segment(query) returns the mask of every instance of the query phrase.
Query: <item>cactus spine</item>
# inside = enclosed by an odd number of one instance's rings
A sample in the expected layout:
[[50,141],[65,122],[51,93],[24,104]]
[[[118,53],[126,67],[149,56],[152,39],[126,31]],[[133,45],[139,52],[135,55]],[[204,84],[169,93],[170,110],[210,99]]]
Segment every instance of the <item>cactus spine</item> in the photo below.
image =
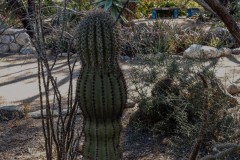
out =
[[78,30],[78,45],[80,53],[80,59],[82,63],[81,74],[78,80],[77,89],[80,107],[84,117],[84,126],[83,131],[85,136],[85,140],[83,150],[83,155],[84,159],[95,160],[117,160],[121,159],[121,153],[119,145],[120,133],[121,129],[120,120],[124,108],[126,104],[127,96],[125,81],[117,60],[118,52],[118,35],[116,31],[113,27],[114,22],[111,16],[104,11],[98,10],[90,13],[85,19],[81,21]]

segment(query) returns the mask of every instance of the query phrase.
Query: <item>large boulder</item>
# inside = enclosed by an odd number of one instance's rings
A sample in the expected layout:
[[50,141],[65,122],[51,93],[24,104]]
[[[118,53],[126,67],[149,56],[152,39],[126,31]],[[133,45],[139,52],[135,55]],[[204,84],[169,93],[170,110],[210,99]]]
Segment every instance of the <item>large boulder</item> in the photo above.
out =
[[187,58],[193,58],[204,59],[219,58],[219,57],[231,55],[232,52],[231,49],[227,48],[223,48],[219,49],[213,47],[200,45],[196,44],[194,44],[189,47],[189,48],[184,51],[183,56]]

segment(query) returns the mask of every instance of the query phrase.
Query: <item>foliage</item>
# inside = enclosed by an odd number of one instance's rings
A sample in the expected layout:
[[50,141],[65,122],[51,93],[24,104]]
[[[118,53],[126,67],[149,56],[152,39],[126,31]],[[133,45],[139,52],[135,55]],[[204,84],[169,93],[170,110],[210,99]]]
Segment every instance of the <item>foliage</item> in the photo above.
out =
[[0,29],[3,28],[5,29],[10,28],[20,28],[21,26],[19,18],[13,13],[15,11],[11,8],[12,9],[7,9],[7,4],[3,1],[4,2],[0,2]]
[[234,0],[230,5],[229,9],[230,7],[230,13],[232,13],[235,19],[239,20],[240,18],[240,1],[238,0]]
[[223,31],[225,30],[220,25],[212,26],[209,31],[204,31],[201,25],[188,27],[185,28],[178,25],[172,20],[158,20],[160,21],[155,21],[151,24],[142,23],[136,24],[131,28],[122,28],[121,33],[122,45],[125,49],[127,45],[135,54],[155,54],[159,52],[161,53],[178,54],[182,54],[189,46],[193,44],[197,44],[206,45],[219,48],[224,47],[233,48],[238,46],[227,30]]
[[141,2],[137,4],[137,8],[136,15],[138,18],[146,17],[150,16],[148,15],[151,14],[151,8],[154,8],[155,4],[154,5],[154,1],[150,1],[144,0],[146,1],[141,1]]
[[[121,12],[121,11],[123,8],[127,11],[131,13],[133,12],[127,8],[124,8],[124,6],[127,1],[128,0],[96,0],[94,4],[99,8],[103,8],[105,10],[110,11],[111,15],[115,18],[113,19],[117,19],[117,18]],[[123,15],[120,15],[121,19],[125,22],[127,22],[127,21]],[[130,0],[127,2],[134,2],[136,3],[140,0]]]
[[185,15],[186,9],[186,8],[193,7],[199,7],[199,5],[193,0],[189,0],[191,1],[186,2],[182,0],[172,0],[168,1],[160,0],[153,0],[155,1],[149,0],[141,0],[139,4],[138,5],[136,14],[138,18],[147,17],[151,14],[151,8],[168,7],[176,7],[180,8],[179,14],[181,15]]
[[176,3],[175,3],[172,1],[164,1],[160,3],[157,7],[177,7]]
[[202,8],[201,7],[198,3],[193,0],[190,0],[187,4],[186,8],[187,7],[190,8],[194,8],[198,7]]
[[123,43],[127,43],[136,48],[136,53],[139,54],[150,54],[148,53],[154,54],[158,52],[171,52],[175,45],[175,43],[173,40],[175,35],[178,30],[177,26],[173,25],[172,26],[169,22],[163,21],[158,21],[153,24],[154,25],[148,24],[148,25],[143,23],[141,24],[136,25],[130,30],[127,28],[120,33],[122,33],[121,35]]
[[64,1],[48,0],[44,0],[42,4],[43,6],[43,12],[42,12],[44,16],[53,16],[53,15],[58,13],[59,12],[59,8],[63,8],[65,4],[68,11],[76,11],[76,12],[89,10],[93,7],[92,6],[89,0],[80,0]]
[[81,11],[90,10],[92,7],[90,3],[91,3],[90,0],[75,0],[71,1],[68,5],[68,7],[72,9],[77,11]]
[[[74,32],[75,32],[75,28],[81,20],[85,15],[85,13],[70,9],[59,6],[55,6],[54,8],[55,8],[57,12],[53,14],[54,13],[50,13],[49,8],[44,8],[43,7],[42,12],[49,14],[48,13],[52,16],[47,16],[43,14],[42,15],[44,30],[45,47],[47,50],[51,50],[51,55],[55,55],[56,56],[59,51],[66,52],[71,51],[69,52],[75,53],[76,51],[76,46],[73,46],[72,42],[72,38],[74,38],[75,37]],[[62,29],[66,30],[62,33]]]
[[[200,61],[189,60],[167,55],[168,54],[160,54],[153,55],[146,55],[139,59],[141,61],[130,73],[132,79],[131,84],[135,86],[135,90],[132,97],[134,101],[139,102],[139,109],[131,120],[134,126],[141,130],[145,130],[152,131],[154,136],[165,135],[174,139],[173,143],[177,143],[182,147],[193,143],[199,131],[200,127],[204,121],[202,116],[205,112],[206,105],[209,106],[209,121],[206,131],[206,135],[204,139],[205,144],[211,141],[221,142],[236,141],[234,137],[238,137],[240,133],[236,129],[240,127],[237,118],[230,111],[230,107],[236,109],[236,100],[227,94],[215,76],[213,70],[209,70],[213,64],[207,66],[201,65]],[[198,75],[200,72],[207,79],[208,86],[208,96],[204,90],[204,85],[201,79]],[[180,145],[184,141],[185,145]]]

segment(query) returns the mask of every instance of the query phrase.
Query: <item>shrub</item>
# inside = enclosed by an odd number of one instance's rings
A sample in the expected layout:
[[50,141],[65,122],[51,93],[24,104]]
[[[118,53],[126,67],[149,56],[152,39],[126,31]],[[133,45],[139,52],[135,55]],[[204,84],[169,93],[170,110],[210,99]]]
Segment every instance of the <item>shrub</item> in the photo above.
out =
[[[183,59],[173,56],[169,56],[165,54],[159,54],[151,56],[144,56],[139,65],[132,70],[132,83],[135,87],[136,91],[133,95],[133,99],[139,102],[139,109],[132,118],[133,125],[137,124],[138,128],[150,131],[156,136],[163,135],[178,138],[187,144],[192,144],[197,135],[202,124],[206,106],[208,106],[209,118],[204,141],[205,143],[211,141],[224,142],[233,140],[233,135],[239,135],[239,131],[235,130],[240,127],[235,117],[229,112],[229,108],[236,108],[237,102],[236,100],[226,93],[221,84],[216,78],[214,74],[214,69],[210,70],[207,68],[212,68],[212,65],[208,66],[203,66],[197,61]],[[200,72],[205,78],[208,85],[207,93],[206,93],[202,79],[198,76]]]
[[145,24],[143,23],[134,25],[132,28],[126,28],[121,31],[121,37],[124,46],[127,43],[132,45],[132,47],[136,49],[136,54],[155,54],[159,52],[164,53],[166,52],[172,54],[180,54],[192,44],[202,44],[203,42],[203,36],[202,32],[200,33],[199,34],[200,29],[188,29],[184,30],[171,21],[167,21],[161,20],[163,21],[157,21],[152,24]]
[[223,47],[234,48],[238,47],[238,45],[232,36],[230,35],[228,31],[224,32],[218,30],[225,30],[220,25],[212,26],[209,31],[204,31],[202,25],[186,27],[178,25],[174,22],[170,20],[160,20],[154,22],[150,24],[143,23],[135,24],[131,27],[126,27],[121,29],[122,48],[126,48],[126,47],[134,49],[134,54],[155,54],[159,52],[162,53],[177,54],[181,54],[189,47],[193,44],[197,44],[210,46],[214,47],[219,48]]

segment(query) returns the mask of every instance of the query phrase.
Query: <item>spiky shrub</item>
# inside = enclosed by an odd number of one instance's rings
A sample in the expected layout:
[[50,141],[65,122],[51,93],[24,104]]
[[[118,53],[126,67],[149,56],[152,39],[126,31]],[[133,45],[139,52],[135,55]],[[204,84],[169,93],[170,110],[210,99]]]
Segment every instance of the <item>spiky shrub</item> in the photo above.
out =
[[154,22],[151,24],[140,23],[138,24],[134,24],[133,27],[129,27],[121,28],[120,35],[123,49],[127,47],[130,48],[134,48],[134,55],[141,54],[157,54],[158,52],[162,53],[177,54],[181,55],[183,52],[193,44],[198,44],[210,46],[218,48],[226,47],[229,48],[234,48],[238,47],[235,41],[228,32],[218,31],[217,28],[224,28],[218,23],[211,26],[211,30],[207,31],[203,29],[202,25],[191,25],[191,27],[187,27],[184,25],[178,25],[171,21],[160,20]]
[[[130,71],[130,81],[128,86],[133,85],[132,90],[129,89],[129,96],[131,99],[139,104],[137,112],[131,117],[130,122],[131,126],[140,133],[140,131],[151,131],[154,137],[158,137],[160,138],[166,136],[171,138],[170,152],[181,157],[186,155],[182,154],[190,151],[191,147],[195,140],[204,121],[205,107],[207,104],[209,107],[208,124],[205,131],[204,143],[203,147],[211,141],[220,142],[234,142],[237,140],[236,135],[239,135],[239,119],[235,116],[237,108],[237,101],[226,93],[221,84],[217,79],[213,71],[214,65],[214,61],[209,64],[211,65],[203,65],[201,61],[196,60],[184,59],[178,56],[172,56],[160,53],[155,55],[142,55],[137,57],[139,62]],[[202,73],[207,81],[208,85],[208,94],[206,94],[203,82],[197,73]],[[234,109],[232,112],[230,108]],[[203,149],[208,149],[207,147]]]
[[85,135],[85,140],[83,150],[83,155],[85,159],[97,160],[114,160],[121,159],[121,153],[119,145],[120,132],[121,130],[120,119],[127,100],[127,95],[124,77],[118,63],[117,59],[119,47],[118,46],[118,34],[114,28],[114,22],[110,15],[103,11],[99,10],[88,13],[90,14],[79,24],[78,31],[78,48],[80,52],[80,59],[82,63],[81,75],[79,78],[77,86],[78,86],[77,91],[79,94],[79,104],[84,117],[84,126],[83,130]]

